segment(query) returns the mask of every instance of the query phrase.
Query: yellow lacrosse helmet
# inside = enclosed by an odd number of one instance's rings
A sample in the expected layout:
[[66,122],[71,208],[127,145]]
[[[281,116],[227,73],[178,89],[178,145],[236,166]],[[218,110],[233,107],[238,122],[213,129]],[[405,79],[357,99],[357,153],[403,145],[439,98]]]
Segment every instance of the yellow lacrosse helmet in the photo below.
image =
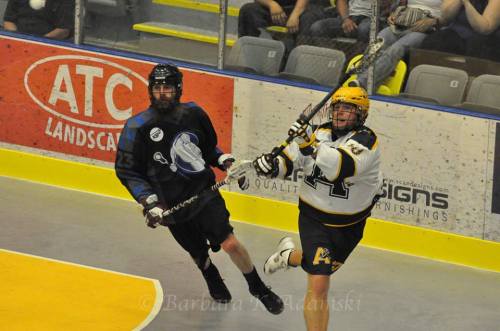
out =
[[[354,129],[361,127],[364,123],[367,117],[369,108],[369,101],[367,93],[365,89],[361,87],[356,87],[348,86],[339,88],[333,95],[331,99],[330,110],[331,110],[332,128],[338,134],[342,134]],[[349,120],[346,124],[345,119],[340,119],[336,113],[336,104],[346,104],[351,106],[351,112],[356,113],[355,120]]]
[[331,99],[332,105],[339,103],[347,103],[356,105],[363,113],[364,117],[366,117],[368,113],[369,107],[369,100],[368,95],[365,89],[361,87],[352,87],[349,86],[345,87],[340,87],[333,95]]

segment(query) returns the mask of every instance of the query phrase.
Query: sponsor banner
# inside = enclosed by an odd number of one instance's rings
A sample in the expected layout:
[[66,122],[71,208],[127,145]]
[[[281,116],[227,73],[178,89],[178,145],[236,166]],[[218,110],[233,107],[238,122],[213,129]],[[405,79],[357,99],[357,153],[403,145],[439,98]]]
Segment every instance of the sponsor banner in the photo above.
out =
[[[378,134],[382,156],[382,170],[384,174],[384,195],[374,208],[373,217],[414,225],[422,225],[431,228],[480,238],[484,238],[484,224],[485,214],[490,213],[490,204],[484,205],[487,199],[485,185],[491,176],[485,171],[488,167],[489,128],[492,121],[484,119],[382,102],[372,101],[367,124]],[[272,84],[242,79],[235,79],[235,102],[238,112],[234,119],[233,148],[239,157],[252,159],[280,144],[287,136],[288,128],[296,119],[304,107],[322,99],[324,92],[310,91],[295,87],[283,86],[266,86]],[[285,180],[264,179],[255,177],[251,178],[250,194],[291,202],[297,201],[300,184],[304,175],[301,169],[295,169],[294,174]],[[322,114],[320,122],[328,120],[326,114]]]
[[434,229],[454,232],[476,237],[483,237],[483,223],[478,223],[471,213],[484,215],[484,188],[487,159],[485,152],[488,140],[488,120],[459,116],[453,114],[378,102],[373,102],[368,123],[379,135],[382,152],[382,170],[384,174],[384,194],[373,210],[373,216],[413,225],[423,225]]
[[[104,161],[113,162],[121,129],[128,118],[142,111],[148,107],[147,77],[154,64],[125,58],[5,37],[0,37],[0,51],[2,79],[0,83],[2,94],[0,101],[0,141],[64,154]],[[220,148],[230,152],[233,102],[233,82],[231,78],[186,70],[182,70],[184,77],[184,87],[182,101],[195,101],[208,112],[218,133]]]

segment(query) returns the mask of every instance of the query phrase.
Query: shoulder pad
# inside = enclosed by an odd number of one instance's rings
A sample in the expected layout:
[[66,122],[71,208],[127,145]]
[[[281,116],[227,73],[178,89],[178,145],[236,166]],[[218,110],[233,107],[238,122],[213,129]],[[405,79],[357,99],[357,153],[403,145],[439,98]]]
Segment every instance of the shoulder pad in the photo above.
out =
[[331,130],[332,127],[331,122],[327,122],[322,124],[316,127],[319,129],[324,129]]
[[315,132],[316,138],[318,141],[326,141],[324,140],[330,141],[332,136],[331,124],[327,123],[326,124],[322,124],[318,126],[317,127],[315,130],[312,130]]
[[195,102],[189,102],[185,103],[181,103],[180,105],[186,108],[190,109],[194,108],[201,109],[200,105],[199,107]]
[[178,110],[192,114],[196,113],[197,114],[201,113],[205,113],[205,112],[202,107],[201,107],[197,104],[194,102],[188,102],[186,103],[181,103],[177,106],[178,108]]
[[148,110],[143,111],[132,117],[127,120],[126,125],[130,128],[137,128],[141,127],[145,124],[152,120],[154,117],[153,110],[150,108],[146,109]]
[[377,137],[375,133],[370,129],[366,127],[362,127],[361,129],[356,132],[353,136],[348,139],[353,140],[354,140],[360,144],[371,150],[376,143],[377,141]]

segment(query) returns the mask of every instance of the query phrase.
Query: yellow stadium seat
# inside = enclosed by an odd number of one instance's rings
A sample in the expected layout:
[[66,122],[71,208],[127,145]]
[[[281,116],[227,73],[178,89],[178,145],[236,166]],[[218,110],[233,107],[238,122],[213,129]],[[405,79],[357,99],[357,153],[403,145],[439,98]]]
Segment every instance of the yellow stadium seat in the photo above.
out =
[[400,60],[396,66],[396,67],[392,74],[384,80],[384,81],[379,87],[377,91],[378,94],[387,95],[398,95],[402,89],[407,69],[407,65],[404,61]]
[[[384,80],[377,90],[377,94],[386,95],[399,95],[400,92],[403,86],[404,81],[407,69],[407,65],[404,61],[400,60],[392,74]],[[346,71],[350,69],[361,59],[362,55],[360,54],[353,57],[350,61],[346,69]],[[346,87],[351,80],[357,79],[357,75],[352,75],[344,84]]]

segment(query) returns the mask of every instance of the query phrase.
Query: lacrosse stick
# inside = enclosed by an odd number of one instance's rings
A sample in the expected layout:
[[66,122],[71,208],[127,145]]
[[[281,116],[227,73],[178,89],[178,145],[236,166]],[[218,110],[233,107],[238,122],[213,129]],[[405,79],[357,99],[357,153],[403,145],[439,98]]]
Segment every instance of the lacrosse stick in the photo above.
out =
[[[230,167],[227,172],[227,175],[224,180],[218,182],[196,195],[174,206],[169,209],[164,211],[162,215],[164,218],[171,215],[177,211],[191,204],[199,198],[204,193],[217,191],[221,187],[239,179],[243,177],[248,171],[253,169],[252,161],[246,160],[241,161],[237,162]],[[165,224],[159,223],[163,225],[167,225]]]
[[[380,55],[384,41],[382,38],[378,38],[374,43],[370,44],[364,52],[362,57],[348,70],[332,90],[317,104],[311,109],[306,112],[301,113],[298,120],[308,124],[310,121],[323,107],[337,90],[340,87],[354,74],[358,74],[368,69]],[[289,135],[287,139],[278,147],[271,152],[271,158],[274,159],[292,142],[296,135]]]

